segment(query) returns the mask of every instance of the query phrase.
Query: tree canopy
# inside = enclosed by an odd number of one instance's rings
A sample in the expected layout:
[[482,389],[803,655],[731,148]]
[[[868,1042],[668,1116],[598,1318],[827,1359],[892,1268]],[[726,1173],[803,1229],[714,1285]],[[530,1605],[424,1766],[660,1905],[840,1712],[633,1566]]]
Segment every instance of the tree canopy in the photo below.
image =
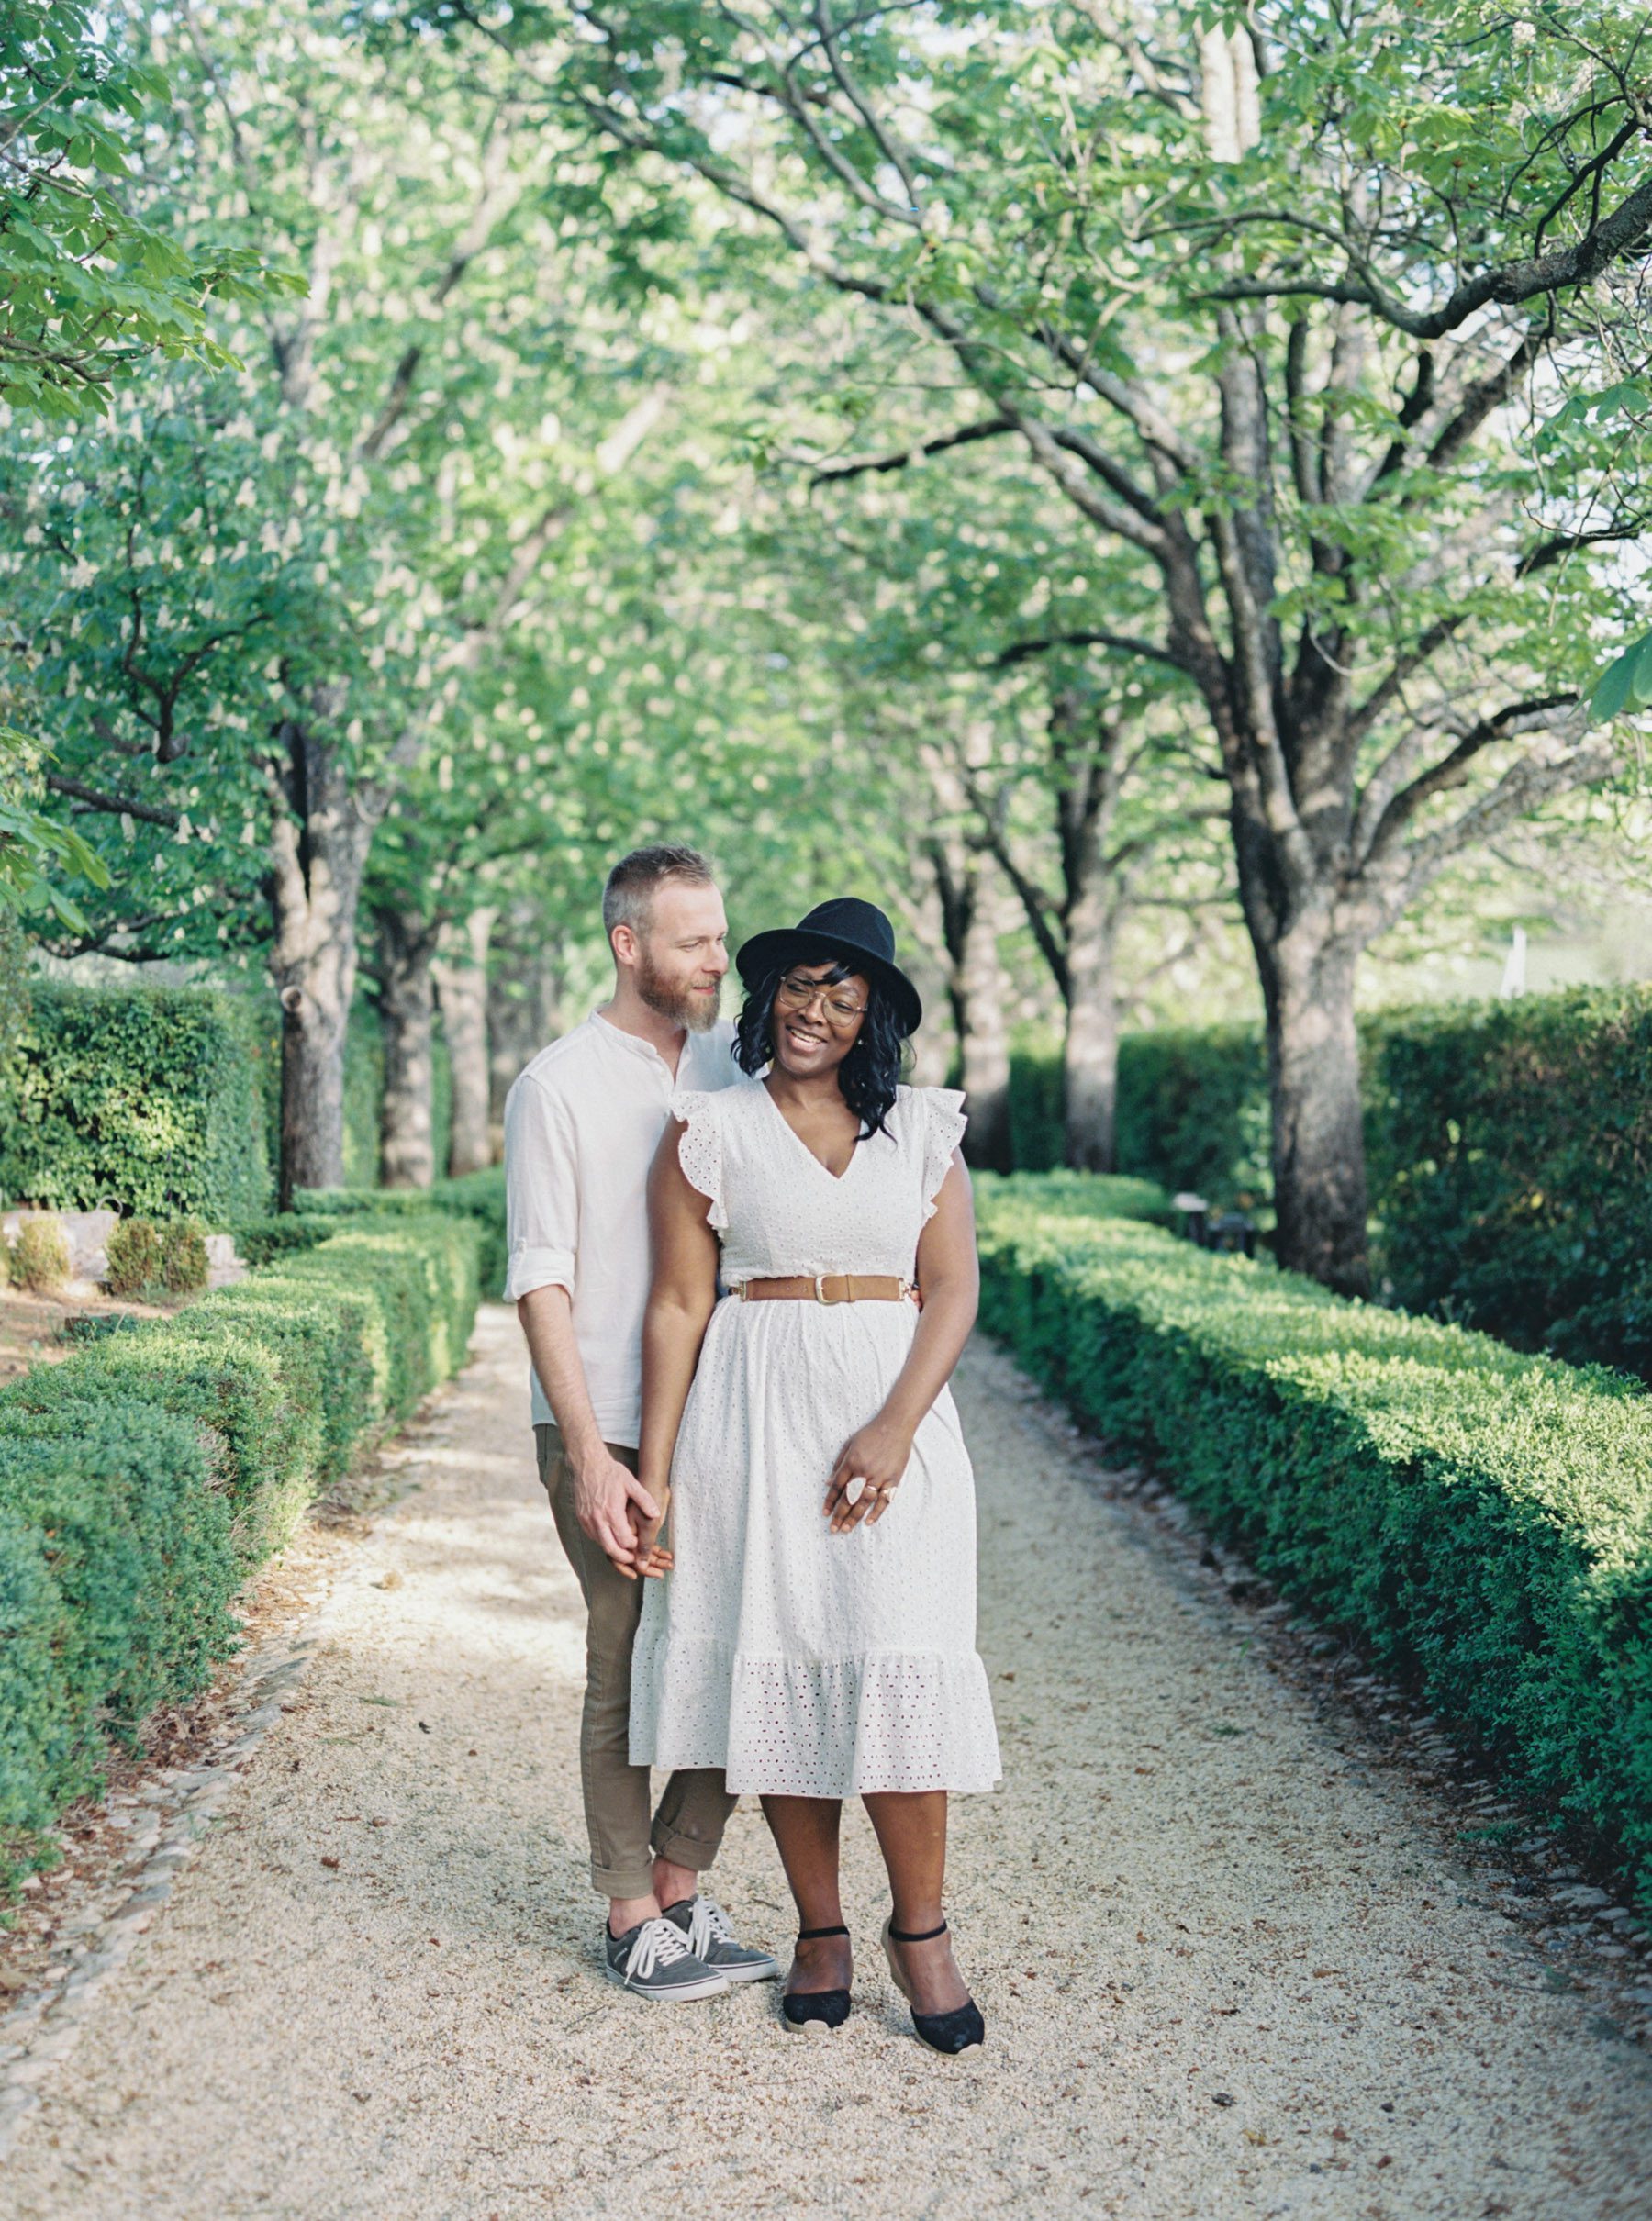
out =
[[1633,719],[1652,696],[1640,543],[1652,468],[1641,279],[1652,225],[1635,10],[1439,0],[1189,6],[1178,0],[379,0],[14,9],[2,39],[0,560],[10,589],[6,713],[38,789],[0,823],[0,886],[103,849],[114,877],[45,924],[51,944],[267,972],[285,1012],[287,1156],[302,1180],[337,1177],[341,1046],[360,951],[486,946],[478,920],[563,936],[616,848],[642,837],[695,838],[720,856],[742,925],[852,884],[879,892],[933,966],[986,1133],[1015,1011],[1065,1033],[1069,1157],[1106,1165],[1118,1018],[1164,969],[1243,932],[1269,1032],[1280,1253],[1343,1288],[1364,1285],[1364,1199],[1353,1008],[1366,952],[1479,886],[1511,842],[1639,778]]

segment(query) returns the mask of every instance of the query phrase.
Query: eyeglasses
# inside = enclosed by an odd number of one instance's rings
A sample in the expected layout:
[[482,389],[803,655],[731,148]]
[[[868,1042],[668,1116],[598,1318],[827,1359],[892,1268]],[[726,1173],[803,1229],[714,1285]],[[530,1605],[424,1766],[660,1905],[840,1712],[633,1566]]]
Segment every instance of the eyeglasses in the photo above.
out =
[[776,999],[777,1005],[794,1010],[807,1010],[819,997],[829,1022],[834,1027],[847,1029],[865,1013],[866,1004],[845,998],[829,983],[810,980],[795,975],[782,977],[776,989]]

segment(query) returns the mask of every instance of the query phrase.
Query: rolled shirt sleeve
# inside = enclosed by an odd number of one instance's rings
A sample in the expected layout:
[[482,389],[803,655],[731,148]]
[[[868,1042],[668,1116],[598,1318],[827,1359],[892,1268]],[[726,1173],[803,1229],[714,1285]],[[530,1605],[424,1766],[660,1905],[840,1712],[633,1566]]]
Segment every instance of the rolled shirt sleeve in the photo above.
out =
[[505,1109],[508,1267],[504,1295],[511,1302],[543,1286],[562,1286],[574,1295],[579,1230],[578,1151],[574,1128],[565,1105],[534,1077],[524,1073],[510,1088]]

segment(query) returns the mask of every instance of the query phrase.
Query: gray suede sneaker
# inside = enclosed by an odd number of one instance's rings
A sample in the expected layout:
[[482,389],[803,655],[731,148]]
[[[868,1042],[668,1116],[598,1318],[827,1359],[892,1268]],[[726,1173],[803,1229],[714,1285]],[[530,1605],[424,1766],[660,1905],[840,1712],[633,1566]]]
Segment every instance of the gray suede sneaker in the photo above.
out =
[[716,1902],[701,1893],[666,1909],[664,1917],[681,1930],[694,1957],[734,1983],[776,1979],[781,1970],[775,1956],[759,1948],[740,1946],[726,1914]]
[[667,1918],[656,1917],[642,1922],[617,1938],[605,1927],[605,1974],[609,1981],[636,1993],[661,2002],[683,2002],[722,1994],[730,1985],[725,1974],[708,1966],[690,1950],[683,1928]]

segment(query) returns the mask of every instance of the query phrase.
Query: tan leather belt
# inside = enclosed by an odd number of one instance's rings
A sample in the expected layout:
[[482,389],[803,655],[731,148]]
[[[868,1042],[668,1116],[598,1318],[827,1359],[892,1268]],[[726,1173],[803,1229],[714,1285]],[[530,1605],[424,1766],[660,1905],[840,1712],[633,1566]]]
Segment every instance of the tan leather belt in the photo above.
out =
[[742,1300],[811,1300],[829,1305],[871,1300],[879,1301],[915,1300],[917,1292],[912,1284],[892,1276],[823,1275],[751,1279],[730,1290]]

